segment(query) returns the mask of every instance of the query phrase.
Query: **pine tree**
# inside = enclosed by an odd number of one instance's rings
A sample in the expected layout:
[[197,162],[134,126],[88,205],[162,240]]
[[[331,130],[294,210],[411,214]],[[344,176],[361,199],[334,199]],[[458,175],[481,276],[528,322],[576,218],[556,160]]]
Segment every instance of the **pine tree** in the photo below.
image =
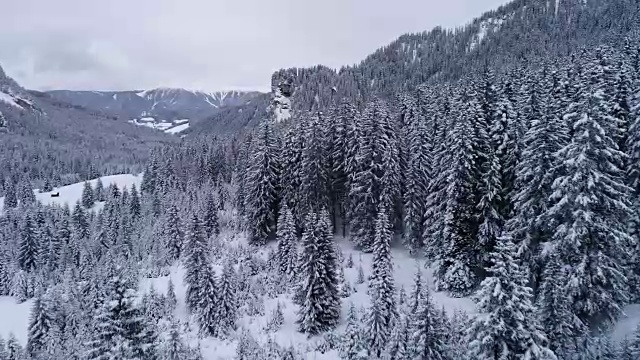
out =
[[168,287],[166,297],[167,311],[166,311],[169,316],[171,316],[176,309],[177,305],[177,299],[175,291],[175,287],[170,277],[168,284]]
[[104,192],[105,192],[104,186],[102,182],[101,178],[98,178],[94,189],[93,192],[95,200],[101,202],[106,200]]
[[505,359],[519,357],[526,359],[556,359],[555,355],[547,346],[547,339],[536,319],[533,306],[531,302],[532,294],[531,288],[527,287],[527,282],[525,274],[518,263],[515,246],[508,236],[499,237],[497,245],[491,257],[493,265],[488,269],[490,276],[483,281],[477,295],[478,303],[478,311],[483,314],[477,317],[473,322],[468,332],[468,338],[470,345],[469,356],[473,359]]
[[89,238],[90,230],[89,225],[86,214],[80,203],[81,202],[77,202],[74,208],[73,215],[73,233],[77,243],[81,243]]
[[185,251],[186,256],[184,265],[186,270],[184,279],[187,286],[186,293],[186,304],[188,308],[192,313],[196,313],[199,308],[199,294],[203,294],[202,287],[202,282],[209,269],[208,260],[208,244],[203,231],[200,219],[194,213],[187,235],[187,241]]
[[20,204],[24,206],[32,205],[36,202],[36,198],[34,193],[32,184],[30,179],[26,178],[21,182],[18,196],[20,201]]
[[440,313],[436,310],[428,288],[423,288],[417,308],[415,312],[409,315],[410,340],[407,351],[409,359],[417,359],[424,360],[431,359],[438,360],[446,358],[445,328]]
[[205,204],[205,208],[203,214],[203,225],[205,233],[208,238],[219,235],[220,231],[218,217],[218,208],[215,201],[214,196],[208,196]]
[[276,227],[278,201],[278,183],[281,170],[281,162],[279,156],[278,140],[274,135],[271,122],[265,120],[261,124],[253,145],[252,160],[247,175],[247,191],[250,195],[245,198],[248,202],[246,206],[251,242],[257,244],[264,244],[271,235],[275,233]]
[[352,159],[355,149],[350,148],[355,140],[353,130],[353,124],[357,114],[355,106],[345,101],[331,111],[329,117],[329,126],[327,126],[327,137],[329,141],[327,148],[328,169],[330,186],[331,190],[330,192],[331,202],[336,210],[334,214],[334,226],[337,226],[338,219],[342,220],[342,234],[346,236],[346,223],[349,221],[346,218],[347,200],[349,185],[349,173],[348,164]]
[[302,200],[298,205],[298,211],[305,213],[329,207],[329,196],[327,186],[329,181],[328,176],[324,162],[326,157],[325,152],[326,145],[320,118],[321,114],[311,116],[306,126],[304,138],[304,146],[302,154],[301,175],[300,191],[302,196]]
[[200,279],[198,288],[189,287],[188,291],[197,291],[197,293],[193,293],[192,297],[197,303],[197,313],[201,334],[209,336],[217,336],[220,328],[219,308],[219,291],[215,273],[210,264],[206,263],[203,269],[199,270]]
[[7,348],[7,360],[24,360],[24,351],[14,334],[10,333],[6,344]]
[[237,276],[232,264],[228,260],[223,268],[223,269],[220,279],[219,288],[218,286],[220,297],[219,296],[218,314],[223,334],[236,330],[238,318],[238,303]]
[[284,323],[284,315],[282,310],[282,306],[280,302],[278,302],[277,305],[276,309],[274,309],[271,315],[271,317],[267,326],[267,330],[272,332],[276,332],[281,329],[281,328]]
[[82,195],[82,204],[86,209],[93,207],[95,200],[94,193],[89,181],[85,181],[84,184]]
[[408,99],[406,116],[408,124],[407,137],[408,155],[408,166],[405,183],[404,202],[405,213],[404,220],[405,225],[404,244],[412,253],[423,250],[424,245],[424,232],[426,205],[425,201],[428,195],[429,182],[432,175],[431,143],[434,139],[427,126],[427,122],[418,109],[414,99]]
[[301,261],[301,282],[299,292],[304,295],[303,301],[298,313],[298,323],[300,331],[312,335],[328,330],[336,326],[339,320],[340,312],[339,284],[337,284],[337,261],[327,212],[323,211],[321,216],[311,212],[307,217],[306,228],[302,238],[303,250]]
[[89,351],[88,359],[113,359],[132,360],[143,358],[152,358],[146,349],[151,346],[145,335],[146,330],[141,311],[135,304],[136,295],[135,290],[131,289],[121,274],[117,274],[108,281],[106,296],[102,304],[97,310],[95,318],[95,331],[88,345]]
[[173,261],[179,259],[182,253],[184,237],[181,227],[180,219],[178,213],[178,208],[173,204],[167,209],[163,232],[165,246],[170,257]]
[[164,352],[166,360],[187,360],[187,349],[182,340],[179,327],[179,323],[174,319],[172,319],[170,324],[167,342],[166,343]]
[[129,207],[129,213],[133,219],[138,219],[136,218],[140,217],[141,211],[141,207],[140,198],[136,187],[133,183],[130,194]]
[[7,208],[13,208],[17,207],[18,203],[17,194],[15,186],[15,184],[10,177],[5,180],[4,192],[5,190],[4,199],[4,207]]
[[341,358],[347,360],[361,360],[368,359],[365,343],[361,336],[362,329],[360,328],[360,324],[355,306],[351,302],[347,316],[347,323],[344,335],[343,334],[342,341]]
[[385,360],[403,360],[408,358],[408,349],[410,338],[408,318],[406,314],[402,313],[396,322],[391,335],[384,357]]
[[388,220],[388,214],[383,206],[380,211],[376,222],[375,237],[373,245],[373,254],[372,273],[369,284],[371,299],[371,308],[368,317],[367,341],[370,354],[375,357],[380,357],[385,349],[396,317],[395,290],[393,279],[393,271],[390,247],[390,242],[393,235]]
[[474,99],[473,92],[469,91],[460,101],[465,106],[464,113],[456,122],[449,136],[449,165],[441,174],[443,183],[447,185],[443,190],[446,203],[442,233],[442,245],[432,242],[427,245],[436,247],[439,251],[434,260],[438,260],[436,272],[437,289],[448,290],[455,296],[464,296],[470,293],[477,283],[477,269],[473,267],[478,265],[478,245],[475,240],[477,228],[476,223],[476,205],[474,193],[477,187],[477,175],[474,171],[474,164],[478,159],[478,155],[474,150],[473,142],[474,126],[474,116],[479,116],[478,104]]
[[588,69],[586,86],[583,93],[579,120],[575,122],[572,142],[558,153],[559,158],[564,159],[562,166],[566,173],[553,182],[553,198],[556,202],[548,212],[549,218],[554,220],[555,230],[552,239],[562,262],[569,270],[569,277],[564,290],[573,298],[572,310],[582,322],[592,325],[615,321],[628,298],[627,281],[623,268],[627,261],[627,245],[633,243],[626,231],[626,216],[630,211],[629,195],[630,190],[624,183],[621,169],[625,156],[618,148],[611,133],[609,98],[605,92],[604,71],[601,60],[594,59]]
[[278,249],[277,253],[280,273],[287,276],[292,276],[296,266],[298,252],[297,249],[297,239],[295,225],[293,215],[291,211],[285,203],[282,207],[280,213],[281,213],[278,222],[278,229],[277,233],[278,243]]
[[[357,120],[360,136],[357,153],[355,157],[351,176],[349,197],[351,201],[349,216],[352,241],[360,248],[366,251],[370,251],[374,237],[375,221],[380,201],[384,199],[382,195],[385,187],[382,182],[383,177],[390,174],[396,167],[398,161],[396,143],[396,133],[392,126],[388,108],[385,103],[379,100],[373,100]],[[397,190],[392,188],[398,185],[391,181],[392,177],[388,176],[386,191]],[[387,193],[391,196],[396,195]]]
[[563,268],[558,255],[554,254],[549,257],[548,262],[542,277],[542,285],[539,290],[538,297],[538,304],[537,308],[541,326],[545,331],[549,340],[549,348],[557,355],[561,357],[567,355],[571,350],[570,346],[575,338],[585,333],[584,325],[574,314],[571,309],[570,299],[565,292],[565,287],[568,280],[567,270]]
[[519,257],[527,264],[525,270],[529,270],[533,288],[537,289],[540,274],[539,259],[540,246],[549,239],[551,234],[549,219],[544,217],[548,208],[552,205],[549,199],[552,193],[552,184],[555,178],[562,173],[562,169],[558,166],[556,153],[568,143],[568,131],[564,120],[552,112],[550,106],[542,106],[541,91],[537,86],[529,95],[527,110],[529,116],[526,120],[531,124],[522,141],[523,147],[520,161],[516,167],[516,179],[513,198],[515,215],[505,226],[517,243]]
[[633,355],[633,359],[637,359],[640,354],[640,325],[638,325],[635,330],[632,336],[631,335],[628,351]]
[[46,349],[46,344],[52,325],[52,321],[49,307],[46,300],[42,296],[38,296],[35,300],[31,312],[28,331],[28,340],[26,350],[31,358],[38,358]]
[[31,214],[27,213],[22,224],[20,234],[20,244],[18,256],[18,261],[21,269],[27,272],[33,272],[38,266],[38,261],[40,254],[40,245],[38,242],[36,226]]

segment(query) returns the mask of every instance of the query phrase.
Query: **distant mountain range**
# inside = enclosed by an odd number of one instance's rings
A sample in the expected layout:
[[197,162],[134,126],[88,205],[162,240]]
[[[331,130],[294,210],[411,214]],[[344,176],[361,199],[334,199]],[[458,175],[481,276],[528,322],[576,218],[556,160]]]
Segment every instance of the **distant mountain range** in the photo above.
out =
[[226,92],[213,92],[193,91],[177,88],[158,88],[147,90],[115,91],[87,91],[55,90],[46,92],[53,98],[89,109],[102,111],[126,120],[145,118],[153,118],[159,121],[170,121],[185,119],[199,119],[213,115],[223,107],[243,105],[262,93],[256,92],[230,91]]

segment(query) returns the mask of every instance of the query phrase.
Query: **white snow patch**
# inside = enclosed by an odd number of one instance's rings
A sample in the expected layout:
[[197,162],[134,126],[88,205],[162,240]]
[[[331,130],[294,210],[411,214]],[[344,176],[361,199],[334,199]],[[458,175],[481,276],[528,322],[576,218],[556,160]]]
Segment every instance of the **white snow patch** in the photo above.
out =
[[14,97],[6,93],[2,92],[0,92],[0,101],[1,101],[10,105],[16,107],[20,109],[23,109],[23,107],[17,104]]
[[640,304],[634,304],[626,306],[623,310],[624,316],[619,319],[612,332],[612,339],[615,341],[620,341],[627,337],[631,337],[634,332],[639,325],[640,327]]
[[555,0],[555,16],[557,16],[559,11],[560,1],[561,0]]
[[181,124],[186,123],[190,121],[190,119],[181,119],[177,120],[172,121],[176,124]]
[[14,334],[16,338],[22,346],[26,346],[28,335],[28,324],[33,300],[31,300],[18,304],[13,297],[4,296],[0,296],[0,318],[2,319],[0,322],[0,336],[6,341],[10,334]]
[[183,131],[189,128],[190,124],[189,123],[185,123],[173,127],[166,130],[163,132],[170,134],[175,134]]
[[497,19],[489,18],[491,19],[484,20],[480,23],[478,32],[474,38],[469,46],[470,51],[474,49],[480,45],[489,32],[494,32],[499,30],[502,25],[506,20],[503,18]]
[[[67,204],[72,208],[80,199],[81,201],[84,182],[77,183],[57,188],[50,192],[41,193],[36,189],[34,192],[37,200],[41,202],[44,205],[51,205],[55,204],[62,205]],[[121,190],[125,187],[130,189],[134,184],[139,188],[142,181],[142,174],[137,175],[127,174],[120,174],[101,177],[102,183],[106,187],[113,183],[117,185]],[[92,209],[97,211],[103,206],[103,202],[98,202]],[[0,212],[4,207],[4,196],[0,200]],[[92,187],[96,186],[97,178],[89,181]],[[59,197],[51,197],[51,194],[59,193]]]

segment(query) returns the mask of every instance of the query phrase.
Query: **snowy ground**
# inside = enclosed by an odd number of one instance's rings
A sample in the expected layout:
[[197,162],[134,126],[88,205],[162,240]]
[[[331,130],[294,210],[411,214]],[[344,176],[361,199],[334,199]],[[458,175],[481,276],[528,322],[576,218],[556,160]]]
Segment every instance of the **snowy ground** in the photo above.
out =
[[[81,200],[84,183],[81,182],[57,188],[56,188],[51,192],[40,193],[37,189],[34,192],[37,200],[46,205],[55,204],[64,205],[66,202],[70,207],[74,206],[76,202]],[[120,190],[125,187],[130,189],[134,183],[139,189],[142,179],[142,175],[122,174],[114,175],[101,177],[102,182],[105,187],[107,187],[114,182]],[[4,207],[4,197],[0,197],[0,211],[2,211]],[[101,208],[104,204],[97,202],[93,209],[97,210]],[[97,179],[90,180],[90,182],[92,187],[96,187]],[[51,197],[52,194],[59,193],[59,197]]]
[[[337,352],[333,351],[323,354],[313,351],[315,343],[320,342],[319,338],[309,338],[297,332],[295,323],[297,306],[293,304],[290,295],[285,294],[275,298],[265,298],[265,315],[257,317],[245,317],[240,320],[240,326],[250,330],[259,341],[266,342],[268,336],[272,337],[276,342],[285,347],[292,345],[299,349],[308,348],[307,359],[327,360],[339,359]],[[353,249],[344,238],[337,239],[346,260],[352,254],[354,262],[353,268],[345,268],[345,278],[356,290],[349,298],[343,299],[343,322],[346,317],[346,311],[352,301],[357,307],[366,307],[368,303],[367,282],[356,286],[358,267],[361,263],[366,277],[370,271],[372,258],[371,254],[363,254]],[[22,344],[26,344],[28,319],[32,300],[18,305],[12,297],[0,297],[0,336],[6,339],[12,332]],[[183,281],[184,269],[178,265],[171,268],[170,276],[141,280],[141,290],[147,291],[153,286],[159,293],[166,293],[169,277],[174,284],[178,300],[177,316],[185,322],[189,319],[184,305],[185,287]],[[225,340],[198,337],[193,323],[194,330],[190,335],[188,340],[193,347],[200,344],[205,360],[231,359],[235,353],[235,343]],[[410,292],[416,267],[424,265],[411,257],[402,249],[393,249],[394,275],[398,288],[403,287]],[[640,321],[640,303],[625,308],[625,316],[619,321],[612,334],[615,340],[619,340],[632,333]],[[51,198],[49,193],[36,193],[36,197],[44,203],[73,204],[81,198],[83,183],[78,183],[53,190],[61,193],[59,198]],[[433,293],[434,300],[450,314],[458,308],[474,314],[474,305],[470,298],[452,298],[443,293]],[[134,184],[139,187],[142,177],[129,174],[101,177],[105,187],[114,182],[121,188],[125,187],[129,188]],[[264,329],[279,301],[283,307],[285,322],[282,328],[276,333],[266,333]],[[236,242],[245,242],[243,234],[224,233],[223,237]],[[424,275],[432,285],[431,271],[425,271]],[[0,210],[4,199],[0,198]],[[343,330],[343,324],[339,327],[338,332]],[[269,250],[264,248],[263,255]],[[95,185],[96,179],[90,182]]]
[[24,346],[27,342],[28,326],[28,321],[33,301],[31,300],[18,304],[13,297],[4,296],[0,296],[0,337],[6,340],[11,333],[15,335],[18,341]]
[[[240,325],[250,330],[255,338],[262,343],[266,343],[270,335],[280,346],[287,347],[293,344],[296,349],[315,348],[315,343],[320,341],[320,337],[310,338],[298,332],[295,325],[297,307],[292,301],[290,294],[283,294],[276,298],[265,298],[265,315],[257,317],[246,317],[240,319]],[[348,298],[343,298],[342,306],[344,322],[351,302],[358,307],[366,307],[369,300],[367,293],[367,282],[356,285],[358,267],[361,262],[366,278],[370,272],[372,258],[372,254],[362,254],[358,251],[351,248],[350,244],[344,239],[337,239],[346,259],[352,254],[354,261],[354,268],[345,268],[345,279],[357,290]],[[141,290],[147,291],[153,286],[158,292],[166,294],[170,277],[174,284],[178,300],[177,316],[183,321],[187,321],[188,317],[185,307],[185,286],[183,282],[184,270],[181,266],[174,266],[169,276],[152,279],[144,279],[141,285]],[[205,360],[230,359],[235,355],[235,343],[212,338],[199,339],[194,331],[189,338],[192,346],[200,345],[202,349]],[[423,265],[412,258],[403,250],[397,249],[393,252],[394,260],[394,275],[398,288],[404,287],[408,294],[411,289],[416,268]],[[457,299],[448,297],[443,293],[433,293],[436,302],[451,314],[457,309],[462,309],[470,313],[474,312],[474,303],[468,298]],[[279,301],[283,307],[285,322],[281,329],[275,333],[267,333],[265,329],[272,313]],[[323,354],[319,352],[310,351],[306,357],[310,359],[339,359],[337,352],[333,351]],[[431,284],[431,273],[425,270],[424,274]],[[237,241],[245,242],[244,236],[238,236]],[[343,330],[344,323],[337,329],[339,333]],[[266,259],[267,248],[262,252]]]

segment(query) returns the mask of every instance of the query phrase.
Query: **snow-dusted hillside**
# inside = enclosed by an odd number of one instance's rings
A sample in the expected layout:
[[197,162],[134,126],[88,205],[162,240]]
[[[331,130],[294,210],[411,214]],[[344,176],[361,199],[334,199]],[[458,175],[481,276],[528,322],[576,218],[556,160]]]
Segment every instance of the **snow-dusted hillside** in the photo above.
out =
[[[77,202],[81,200],[84,183],[76,183],[73,184],[57,188],[50,192],[41,192],[37,189],[34,190],[36,200],[45,205],[54,204],[62,205],[67,204],[71,207]],[[105,176],[100,178],[104,186],[108,186],[111,184],[116,184],[121,189],[125,187],[130,188],[134,185],[139,188],[142,180],[142,175],[122,174],[118,175]],[[0,213],[4,207],[4,197],[0,197]],[[94,207],[95,211],[99,209],[104,205],[98,201]],[[89,181],[93,188],[99,179],[93,179]],[[50,195],[59,193],[59,196],[53,197]]]
[[[248,329],[256,339],[262,343],[272,340],[284,348],[292,346],[306,354],[306,359],[329,360],[340,359],[336,349],[324,352],[316,351],[316,347],[324,341],[321,337],[308,337],[298,331],[295,323],[297,307],[293,302],[291,291],[274,297],[266,296],[264,302],[264,315],[252,316],[243,315],[240,319],[240,328]],[[196,323],[189,316],[185,307],[184,267],[179,263],[172,265],[168,276],[140,279],[140,295],[150,292],[152,288],[159,293],[166,294],[170,278],[175,286],[178,303],[175,315],[185,327],[187,343],[194,347],[200,347],[205,360],[232,359],[235,353],[238,338],[223,339],[198,336]],[[350,296],[342,299],[342,319],[336,333],[344,330],[347,309],[352,302],[359,310],[369,307],[369,300],[367,279],[372,267],[372,255],[363,253],[354,249],[348,239],[337,236],[336,240],[342,252],[343,265],[350,256],[353,260],[353,267],[345,266],[344,273],[346,282],[350,284],[354,290]],[[6,340],[11,333],[24,345],[27,339],[27,332],[32,300],[18,304],[13,297],[0,297],[0,335]],[[394,275],[397,288],[403,288],[410,293],[416,268],[424,269],[423,260],[416,260],[403,249],[392,249]],[[84,183],[77,183],[55,189],[55,193],[60,192],[60,197],[52,198],[50,193],[40,193],[34,189],[37,199],[46,204],[73,204],[81,198]],[[472,316],[475,312],[475,306],[471,298],[453,298],[443,293],[433,293],[433,298],[439,308],[444,308],[450,315],[457,309],[464,310]],[[640,305],[630,305],[625,310],[627,316],[621,319],[612,334],[615,340],[620,340],[631,333],[640,322]],[[215,245],[219,252],[227,254],[239,246],[244,247],[248,246],[245,232],[235,232],[227,227]],[[141,175],[122,174],[102,177],[101,180],[105,186],[113,183],[121,188],[141,185]],[[279,302],[282,307],[284,315],[284,324],[278,331],[272,332],[265,330],[271,315]],[[274,243],[257,251],[257,255],[266,259],[269,251],[276,247]],[[422,270],[430,287],[433,283],[431,270]],[[221,215],[222,225],[234,215],[222,210]],[[357,283],[359,267],[364,270],[365,280],[362,284]],[[222,265],[219,260],[214,260],[214,268],[220,271]],[[103,204],[97,203],[93,209],[99,209]],[[90,182],[95,187],[97,178]]]

